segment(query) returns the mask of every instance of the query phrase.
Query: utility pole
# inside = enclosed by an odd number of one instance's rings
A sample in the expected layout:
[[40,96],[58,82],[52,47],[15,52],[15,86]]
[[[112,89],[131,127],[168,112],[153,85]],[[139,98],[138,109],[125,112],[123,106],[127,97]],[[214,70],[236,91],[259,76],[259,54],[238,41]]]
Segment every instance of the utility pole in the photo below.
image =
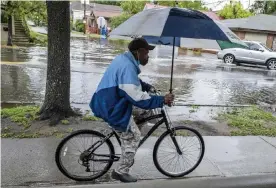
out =
[[84,0],[84,21],[83,19],[84,27],[84,34],[86,34],[86,20],[87,22],[86,17],[86,0]]

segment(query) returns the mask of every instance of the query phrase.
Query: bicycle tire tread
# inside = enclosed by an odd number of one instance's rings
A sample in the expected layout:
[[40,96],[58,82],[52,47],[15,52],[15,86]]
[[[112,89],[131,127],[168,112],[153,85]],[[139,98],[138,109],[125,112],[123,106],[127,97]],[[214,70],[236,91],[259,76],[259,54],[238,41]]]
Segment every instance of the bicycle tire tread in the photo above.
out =
[[153,160],[156,167],[159,172],[166,176],[174,178],[178,177],[182,177],[190,173],[196,169],[201,162],[203,158],[205,151],[205,144],[203,138],[200,133],[196,130],[185,126],[178,126],[173,128],[177,130],[181,129],[185,129],[190,131],[196,134],[196,135],[199,139],[202,145],[202,151],[198,161],[197,162],[192,168],[187,171],[184,172],[179,174],[172,174],[168,172],[167,172],[161,168],[158,162],[157,157],[157,151],[162,140],[169,134],[170,134],[170,131],[168,130],[162,134],[156,142],[153,151]]
[[[77,181],[91,181],[96,179],[104,175],[111,167],[113,163],[113,161],[110,161],[108,165],[103,169],[103,171],[96,176],[92,178],[78,178],[67,173],[63,168],[60,161],[60,153],[63,146],[67,141],[76,136],[82,134],[93,134],[99,137],[103,138],[106,136],[101,133],[97,131],[86,129],[82,129],[84,130],[78,130],[73,132],[64,138],[62,139],[57,148],[55,154],[55,161],[59,170],[63,173],[62,174],[71,179]],[[115,154],[114,146],[110,140],[110,139],[108,139],[104,142],[106,142],[109,148],[111,153],[109,154],[113,155]]]

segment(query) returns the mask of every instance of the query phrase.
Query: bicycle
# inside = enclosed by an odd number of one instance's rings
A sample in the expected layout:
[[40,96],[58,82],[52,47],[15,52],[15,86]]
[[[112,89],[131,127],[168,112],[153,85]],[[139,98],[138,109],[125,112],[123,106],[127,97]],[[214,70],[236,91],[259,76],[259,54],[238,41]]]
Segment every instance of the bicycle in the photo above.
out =
[[[79,130],[72,133],[63,139],[59,144],[56,150],[55,156],[55,160],[58,167],[61,172],[66,176],[71,179],[78,181],[91,181],[96,179],[102,176],[109,171],[113,163],[120,159],[120,155],[115,153],[114,147],[110,139],[115,137],[120,146],[121,144],[120,138],[113,128],[110,134],[105,135],[97,131],[91,130]],[[182,177],[190,173],[195,170],[202,160],[205,150],[205,146],[204,141],[202,137],[199,132],[194,129],[185,126],[181,126],[173,127],[166,110],[166,106],[161,109],[161,113],[155,114],[149,117],[141,119],[137,124],[142,124],[154,119],[159,119],[158,121],[148,132],[140,141],[138,148],[147,140],[158,127],[165,123],[167,129],[157,140],[154,147],[153,152],[153,160],[154,164],[159,172],[166,176],[171,177]],[[195,163],[189,169],[179,172],[173,172],[164,169],[160,163],[161,163],[164,158],[159,159],[160,152],[161,146],[160,146],[167,136],[172,143],[167,146],[173,146],[175,151],[174,150],[173,154],[182,156],[178,158],[186,159],[183,163],[176,164],[178,168],[192,161],[189,157],[187,147],[179,145],[179,140],[186,138],[192,138],[199,142],[199,149],[198,158]],[[90,176],[86,176],[82,177],[79,172],[75,175],[67,171],[61,159],[70,156],[68,153],[68,146],[63,150],[65,144],[80,135],[88,135],[88,139],[95,135],[98,140],[94,143],[89,145],[89,149],[84,149],[83,151],[79,150],[80,154],[75,154],[78,159],[78,163],[82,168],[82,172],[90,174]],[[93,171],[91,171],[90,163],[95,163],[98,162],[106,165],[104,167],[99,169],[100,170],[95,170],[95,165],[93,165]],[[170,167],[173,160],[172,161],[171,157],[166,166]],[[102,149],[103,144],[107,146],[107,149]],[[96,172],[100,172],[95,174],[91,175],[92,172]],[[189,137],[193,134],[196,137]],[[191,143],[189,140],[186,144]],[[102,153],[108,151],[110,153]],[[182,133],[186,131],[189,133]],[[86,141],[82,142],[86,144]]]

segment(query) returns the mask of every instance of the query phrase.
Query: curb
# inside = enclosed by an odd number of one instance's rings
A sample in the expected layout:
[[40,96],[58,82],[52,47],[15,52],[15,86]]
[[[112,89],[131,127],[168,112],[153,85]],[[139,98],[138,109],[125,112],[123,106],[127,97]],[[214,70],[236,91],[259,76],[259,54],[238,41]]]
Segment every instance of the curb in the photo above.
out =
[[168,179],[154,180],[140,181],[137,183],[127,183],[105,184],[84,185],[66,186],[58,186],[53,188],[96,188],[94,187],[101,188],[140,188],[144,187],[151,188],[178,188],[182,187],[189,188],[198,188],[202,187],[207,188],[276,188],[276,178],[275,174],[266,174],[264,175],[254,175],[234,177],[228,177],[202,178],[180,179]]

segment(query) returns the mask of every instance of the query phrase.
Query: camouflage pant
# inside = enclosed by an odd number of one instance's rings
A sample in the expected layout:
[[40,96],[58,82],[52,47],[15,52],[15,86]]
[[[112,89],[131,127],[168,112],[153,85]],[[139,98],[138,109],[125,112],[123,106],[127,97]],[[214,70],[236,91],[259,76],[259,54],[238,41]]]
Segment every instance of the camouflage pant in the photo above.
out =
[[137,150],[140,139],[141,134],[140,131],[133,118],[131,117],[129,124],[129,128],[127,132],[118,132],[119,135],[121,139],[121,146],[122,154],[119,163],[119,165],[116,171],[120,173],[129,173],[129,170],[132,165],[134,161],[135,154]]
[[137,125],[136,123],[139,119],[147,117],[151,115],[152,115],[152,111],[149,111],[145,110],[135,107],[133,107],[133,111],[132,113],[133,117],[131,117],[128,128],[128,132],[117,132],[120,137],[122,145],[121,146],[122,154],[119,163],[119,165],[116,171],[120,173],[128,173],[130,168],[133,164],[135,155],[140,141],[141,134],[140,130],[144,124],[141,124]]

